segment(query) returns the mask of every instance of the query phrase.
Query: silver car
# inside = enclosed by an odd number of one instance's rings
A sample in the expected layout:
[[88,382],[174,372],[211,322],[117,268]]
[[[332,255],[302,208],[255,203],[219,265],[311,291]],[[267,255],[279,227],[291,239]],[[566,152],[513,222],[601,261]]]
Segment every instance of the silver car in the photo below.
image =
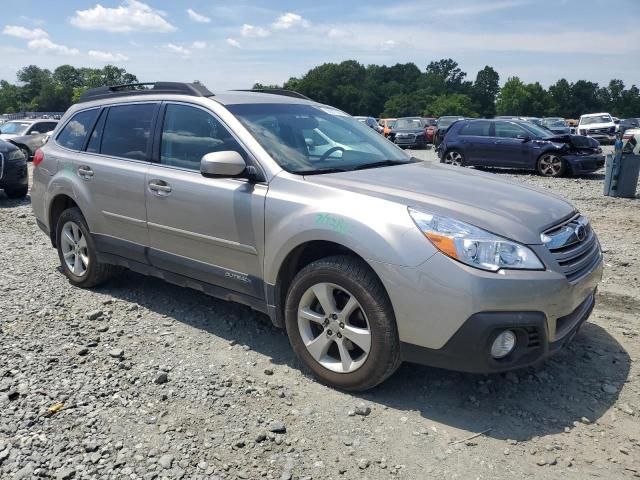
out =
[[36,150],[45,144],[49,137],[48,134],[56,128],[58,121],[49,119],[25,119],[23,120],[13,120],[5,123],[0,126],[0,139],[10,142],[17,146],[22,152],[27,159],[31,158]]
[[[231,92],[214,95],[200,84],[158,83],[134,89],[115,87],[90,90],[65,115],[49,142],[35,155],[32,202],[37,222],[57,249],[64,273],[72,284],[86,289],[103,283],[123,267],[244,304],[267,314],[276,326],[285,328],[296,355],[321,381],[344,390],[365,390],[383,382],[404,360],[468,372],[498,372],[536,364],[569,343],[593,309],[603,264],[600,245],[587,219],[563,198],[502,180],[496,176],[416,160],[366,126],[341,111],[306,99],[272,93]],[[332,148],[311,148],[307,140],[314,131],[333,141]]]

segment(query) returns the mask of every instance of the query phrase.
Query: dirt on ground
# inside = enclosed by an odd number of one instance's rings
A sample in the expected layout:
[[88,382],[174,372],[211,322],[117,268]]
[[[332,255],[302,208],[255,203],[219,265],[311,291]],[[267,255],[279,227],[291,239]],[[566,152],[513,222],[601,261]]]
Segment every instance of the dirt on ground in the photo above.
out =
[[[602,196],[603,172],[579,178],[546,179],[526,173],[500,172],[501,176],[563,195],[590,219],[604,250],[606,266],[593,314],[570,346],[539,368],[494,375],[472,375],[407,364],[382,385],[364,394],[345,394],[317,383],[294,357],[284,332],[272,327],[267,317],[241,306],[128,272],[95,291],[73,288],[61,273],[56,252],[36,225],[28,199],[13,202],[0,193],[0,479],[180,478],[211,479],[398,479],[631,478],[640,476],[640,199],[616,199]],[[432,160],[432,151],[416,153]]]

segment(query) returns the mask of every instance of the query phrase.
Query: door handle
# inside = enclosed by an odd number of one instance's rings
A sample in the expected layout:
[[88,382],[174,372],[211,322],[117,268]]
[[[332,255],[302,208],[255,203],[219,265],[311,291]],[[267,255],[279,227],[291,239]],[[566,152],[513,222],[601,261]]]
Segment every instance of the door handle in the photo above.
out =
[[160,196],[167,196],[172,190],[171,186],[167,183],[161,180],[154,180],[149,183],[149,188],[155,195]]
[[87,180],[91,179],[94,175],[93,171],[90,167],[86,166],[79,166],[77,170],[77,174],[82,178]]

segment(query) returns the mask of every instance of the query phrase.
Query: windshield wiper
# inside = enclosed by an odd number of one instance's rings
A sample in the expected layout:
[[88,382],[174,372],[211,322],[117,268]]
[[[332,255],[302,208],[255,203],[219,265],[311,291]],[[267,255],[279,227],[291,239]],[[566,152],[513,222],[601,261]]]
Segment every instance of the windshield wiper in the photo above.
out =
[[354,170],[360,170],[387,166],[402,165],[416,162],[413,158],[409,160],[386,160],[375,162],[359,165],[352,169]]
[[296,172],[294,172],[300,174],[305,175],[312,175],[323,174],[334,173],[345,172],[349,171],[348,169],[340,168],[336,168],[330,167],[332,168],[328,168],[309,170],[304,170]]

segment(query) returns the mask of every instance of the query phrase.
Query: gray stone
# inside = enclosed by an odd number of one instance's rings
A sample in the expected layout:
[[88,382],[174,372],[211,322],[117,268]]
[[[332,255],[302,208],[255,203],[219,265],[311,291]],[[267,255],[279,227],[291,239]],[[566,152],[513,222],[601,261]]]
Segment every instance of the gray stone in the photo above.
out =
[[168,375],[166,372],[162,372],[158,374],[154,380],[154,383],[159,385],[166,384],[169,380]]
[[71,467],[66,467],[57,471],[55,475],[56,480],[66,480],[70,479],[74,477],[76,472],[75,468]]
[[124,353],[123,349],[117,348],[111,350],[107,353],[113,358],[115,358],[120,359],[124,357]]
[[102,310],[93,310],[91,311],[86,313],[86,318],[89,320],[96,320],[104,315]]
[[286,433],[286,426],[284,422],[278,421],[273,421],[269,426],[269,431],[275,433]]
[[160,457],[157,463],[165,469],[170,469],[174,461],[174,457],[172,455],[166,454]]

